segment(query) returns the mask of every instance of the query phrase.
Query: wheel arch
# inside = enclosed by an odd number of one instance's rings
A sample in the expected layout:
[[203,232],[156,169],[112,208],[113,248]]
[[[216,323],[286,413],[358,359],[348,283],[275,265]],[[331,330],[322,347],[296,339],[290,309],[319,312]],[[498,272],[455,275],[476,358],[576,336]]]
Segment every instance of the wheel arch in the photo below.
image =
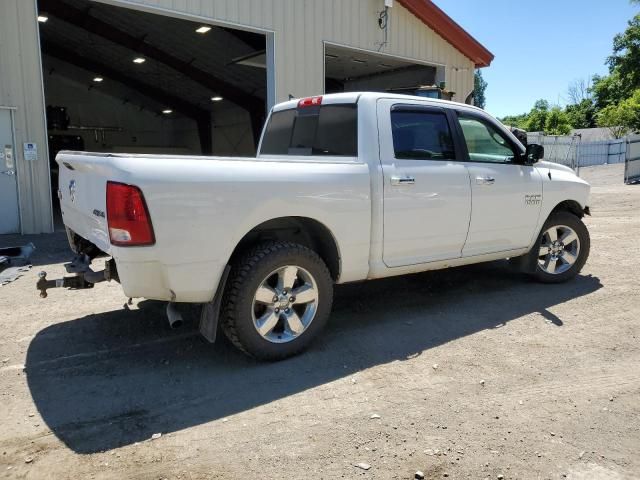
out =
[[229,263],[233,262],[236,257],[258,243],[266,241],[289,241],[303,245],[315,251],[326,264],[333,280],[337,281],[340,276],[341,268],[341,260],[339,247],[334,235],[328,227],[322,223],[309,217],[292,216],[269,219],[255,226],[245,234],[235,247],[229,259]]
[[551,211],[547,217],[547,218],[551,215],[560,211],[565,211],[571,213],[575,215],[579,218],[583,218],[586,213],[585,208],[583,208],[579,202],[575,200],[564,200],[556,205]]

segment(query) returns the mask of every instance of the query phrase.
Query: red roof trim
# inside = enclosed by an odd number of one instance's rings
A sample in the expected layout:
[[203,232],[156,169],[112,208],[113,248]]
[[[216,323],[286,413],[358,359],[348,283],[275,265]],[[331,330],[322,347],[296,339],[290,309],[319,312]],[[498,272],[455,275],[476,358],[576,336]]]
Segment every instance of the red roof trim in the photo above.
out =
[[462,53],[473,61],[476,67],[480,68],[489,66],[494,58],[493,54],[474,38],[430,0],[398,0],[398,2]]

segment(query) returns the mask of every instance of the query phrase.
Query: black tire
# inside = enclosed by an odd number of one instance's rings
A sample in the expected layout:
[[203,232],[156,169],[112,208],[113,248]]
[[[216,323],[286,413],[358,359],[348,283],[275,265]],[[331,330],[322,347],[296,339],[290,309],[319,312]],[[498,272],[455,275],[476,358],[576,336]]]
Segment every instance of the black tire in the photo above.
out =
[[[248,355],[260,360],[275,361],[292,356],[306,349],[327,323],[333,301],[333,281],[326,265],[316,253],[308,248],[298,244],[289,242],[271,242],[258,245],[239,257],[232,265],[223,300],[221,323],[225,335],[236,347]],[[274,343],[261,335],[254,324],[254,296],[263,282],[273,271],[288,265],[292,265],[303,269],[314,278],[317,288],[317,302],[315,302],[315,314],[305,330],[296,337],[284,343]]]
[[[542,228],[537,240],[530,254],[531,264],[534,270],[533,277],[538,281],[544,283],[561,283],[573,279],[581,270],[585,264],[589,255],[590,249],[590,236],[587,228],[580,218],[570,212],[560,211],[550,215]],[[542,244],[545,232],[555,226],[566,226],[572,229],[577,235],[579,242],[579,248],[576,261],[567,270],[560,273],[553,274],[548,272],[543,269],[538,260],[539,250]]]

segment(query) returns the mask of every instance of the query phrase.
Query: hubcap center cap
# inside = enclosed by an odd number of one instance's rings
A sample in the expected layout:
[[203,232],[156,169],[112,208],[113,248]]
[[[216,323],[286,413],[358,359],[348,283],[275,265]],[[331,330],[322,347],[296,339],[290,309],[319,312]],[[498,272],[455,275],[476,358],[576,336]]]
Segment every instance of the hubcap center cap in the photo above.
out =
[[550,253],[557,256],[562,254],[564,250],[564,245],[559,241],[555,241],[551,244],[550,249]]
[[285,309],[289,307],[289,299],[287,295],[281,294],[279,297],[278,301],[276,303],[277,306],[282,309]]

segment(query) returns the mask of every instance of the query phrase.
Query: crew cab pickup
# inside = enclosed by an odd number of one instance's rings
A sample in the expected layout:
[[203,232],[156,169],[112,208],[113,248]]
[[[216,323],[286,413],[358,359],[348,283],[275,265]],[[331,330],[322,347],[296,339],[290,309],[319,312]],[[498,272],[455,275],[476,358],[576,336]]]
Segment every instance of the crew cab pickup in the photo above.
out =
[[[588,211],[589,185],[567,167],[542,161],[543,149],[537,145],[523,146],[503,125],[479,108],[452,102],[384,93],[341,93],[290,101],[274,106],[268,117],[255,158],[245,158],[62,152],[56,158],[60,168],[59,199],[70,243],[77,256],[67,269],[76,276],[56,281],[47,280],[44,272],[38,287],[46,297],[46,289],[56,286],[88,287],[105,279],[118,280],[127,296],[167,301],[170,322],[180,322],[180,303],[202,304],[200,328],[207,339],[215,339],[218,320],[227,337],[244,352],[261,359],[276,360],[298,353],[317,335],[329,318],[334,284],[352,282],[504,259],[543,282],[554,283],[570,280],[581,270],[589,254],[590,239],[582,218]],[[93,271],[88,265],[100,256],[108,256],[105,271]]]

